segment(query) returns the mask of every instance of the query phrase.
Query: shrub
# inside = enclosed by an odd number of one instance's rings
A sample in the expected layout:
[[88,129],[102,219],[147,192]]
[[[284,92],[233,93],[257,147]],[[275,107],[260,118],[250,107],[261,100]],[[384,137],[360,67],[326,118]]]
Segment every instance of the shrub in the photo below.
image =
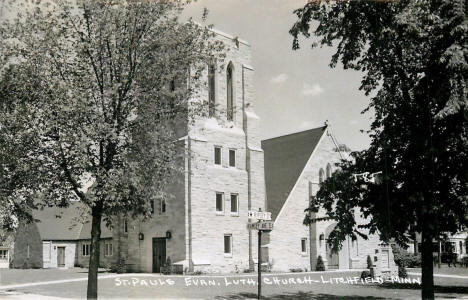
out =
[[373,263],[371,258],[369,254],[367,257],[367,268],[370,269],[373,267]]
[[325,271],[325,268],[323,260],[321,256],[319,255],[317,259],[316,271]]
[[121,273],[125,273],[126,269],[125,262],[125,260],[121,258],[121,259],[114,264],[109,270],[111,272],[121,274]]
[[300,268],[294,268],[290,269],[290,272],[302,272],[304,271]]
[[394,256],[394,260],[396,265],[404,267],[409,267],[411,268],[416,267],[420,267],[421,265],[421,257],[419,254],[415,254],[409,253],[404,249],[396,245],[392,245],[392,249]]
[[172,263],[170,257],[167,257],[166,261],[164,265],[161,269],[161,272],[166,275],[168,275],[172,273]]
[[366,270],[365,270],[363,271],[362,271],[361,275],[361,279],[370,278],[371,276],[371,275],[370,271]]
[[406,278],[407,276],[407,271],[405,267],[403,266],[398,266],[398,276],[401,278]]

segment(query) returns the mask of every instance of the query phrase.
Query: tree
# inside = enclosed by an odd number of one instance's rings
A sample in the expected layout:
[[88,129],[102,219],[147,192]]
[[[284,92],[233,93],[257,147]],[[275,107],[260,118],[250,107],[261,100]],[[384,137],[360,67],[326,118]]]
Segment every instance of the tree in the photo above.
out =
[[325,266],[322,258],[320,254],[317,259],[316,270],[317,271],[325,271]]
[[182,155],[179,132],[195,116],[204,114],[206,110],[203,104],[194,100],[201,84],[200,77],[207,64],[222,48],[222,44],[210,38],[214,35],[210,30],[192,22],[181,23],[177,18],[186,1],[145,1],[141,0],[57,1],[41,3],[37,1],[26,2],[15,19],[0,27],[3,52],[1,56],[0,99],[2,113],[0,117],[0,137],[14,152],[7,149],[0,154],[8,163],[2,164],[2,179],[9,178],[10,199],[28,199],[29,207],[54,206],[67,207],[70,200],[79,200],[88,207],[92,225],[87,297],[91,299],[97,298],[97,272],[99,264],[101,220],[111,225],[115,217],[123,212],[138,215],[150,215],[150,200],[164,196],[164,187],[174,173],[182,171],[177,159]]
[[[371,143],[369,149],[353,154],[351,161],[341,163],[340,170],[324,182],[317,196],[317,205],[327,208],[329,218],[337,220],[337,225],[328,240],[342,241],[349,235],[362,234],[362,229],[368,229],[370,233],[380,233],[384,240],[394,239],[403,245],[414,232],[422,233],[422,299],[434,299],[432,255],[432,241],[442,232],[455,232],[467,226],[468,195],[468,129],[467,94],[468,54],[467,41],[466,4],[464,0],[339,1],[332,2],[316,0],[295,11],[298,19],[289,32],[294,36],[293,49],[299,48],[299,37],[314,35],[319,39],[313,46],[336,44],[336,53],[332,56],[330,66],[335,67],[340,62],[344,68],[361,71],[363,75],[359,89],[372,96],[366,111],[373,111],[375,115],[370,131]],[[353,175],[365,172],[372,173],[382,171],[378,184],[359,179],[355,183]],[[354,213],[359,213],[368,218],[369,222],[360,227],[355,225]]]
[[373,263],[371,258],[369,254],[367,257],[367,268],[370,269],[373,267]]

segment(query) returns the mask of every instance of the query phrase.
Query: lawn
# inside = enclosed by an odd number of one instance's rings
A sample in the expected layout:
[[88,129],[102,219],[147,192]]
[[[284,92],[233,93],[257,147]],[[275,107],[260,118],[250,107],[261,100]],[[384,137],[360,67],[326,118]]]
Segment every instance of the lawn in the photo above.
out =
[[[449,269],[448,265],[444,264],[440,267],[442,268],[434,267],[434,274],[449,275],[451,275],[468,276],[468,268],[465,267],[461,267],[457,265],[457,267],[450,267]],[[408,268],[407,270],[408,272],[421,273],[421,268]]]

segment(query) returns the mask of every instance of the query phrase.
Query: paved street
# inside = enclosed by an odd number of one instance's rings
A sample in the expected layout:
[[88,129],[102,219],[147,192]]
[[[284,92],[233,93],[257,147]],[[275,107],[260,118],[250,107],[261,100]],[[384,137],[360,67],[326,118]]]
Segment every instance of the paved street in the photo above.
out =
[[[158,274],[119,274],[101,273],[99,283],[99,299],[255,299],[257,290],[256,275],[252,274],[198,276],[162,276]],[[410,277],[413,283],[363,282],[358,278],[360,272],[322,272],[271,274],[267,273],[263,278],[263,295],[268,299],[420,299],[419,282],[420,278],[417,274]],[[62,298],[83,299],[86,295],[86,274],[84,269],[70,270],[5,270],[0,272],[2,279],[0,289],[0,298],[5,299],[58,299]],[[468,271],[463,275],[453,275],[454,277],[435,277],[436,285],[436,296],[440,299],[468,299]]]

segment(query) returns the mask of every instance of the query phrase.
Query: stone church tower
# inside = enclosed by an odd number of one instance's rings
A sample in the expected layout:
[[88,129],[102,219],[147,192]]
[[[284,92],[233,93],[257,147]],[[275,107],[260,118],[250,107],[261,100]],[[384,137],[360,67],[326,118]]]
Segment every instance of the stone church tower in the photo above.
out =
[[256,236],[247,229],[247,213],[249,209],[264,209],[265,202],[263,156],[259,134],[259,118],[254,112],[253,68],[251,66],[251,48],[247,42],[215,30],[216,38],[224,42],[228,50],[225,60],[218,65],[207,66],[205,76],[207,81],[206,88],[199,93],[202,101],[210,102],[210,116],[198,119],[193,123],[187,123],[184,135],[179,140],[181,147],[190,153],[184,160],[185,175],[175,178],[168,191],[172,196],[155,203],[153,217],[146,221],[122,218],[121,225],[115,232],[114,239],[118,253],[124,259],[127,271],[158,272],[169,256],[173,264],[181,266],[186,271],[226,272],[242,271],[256,264],[257,250]]

